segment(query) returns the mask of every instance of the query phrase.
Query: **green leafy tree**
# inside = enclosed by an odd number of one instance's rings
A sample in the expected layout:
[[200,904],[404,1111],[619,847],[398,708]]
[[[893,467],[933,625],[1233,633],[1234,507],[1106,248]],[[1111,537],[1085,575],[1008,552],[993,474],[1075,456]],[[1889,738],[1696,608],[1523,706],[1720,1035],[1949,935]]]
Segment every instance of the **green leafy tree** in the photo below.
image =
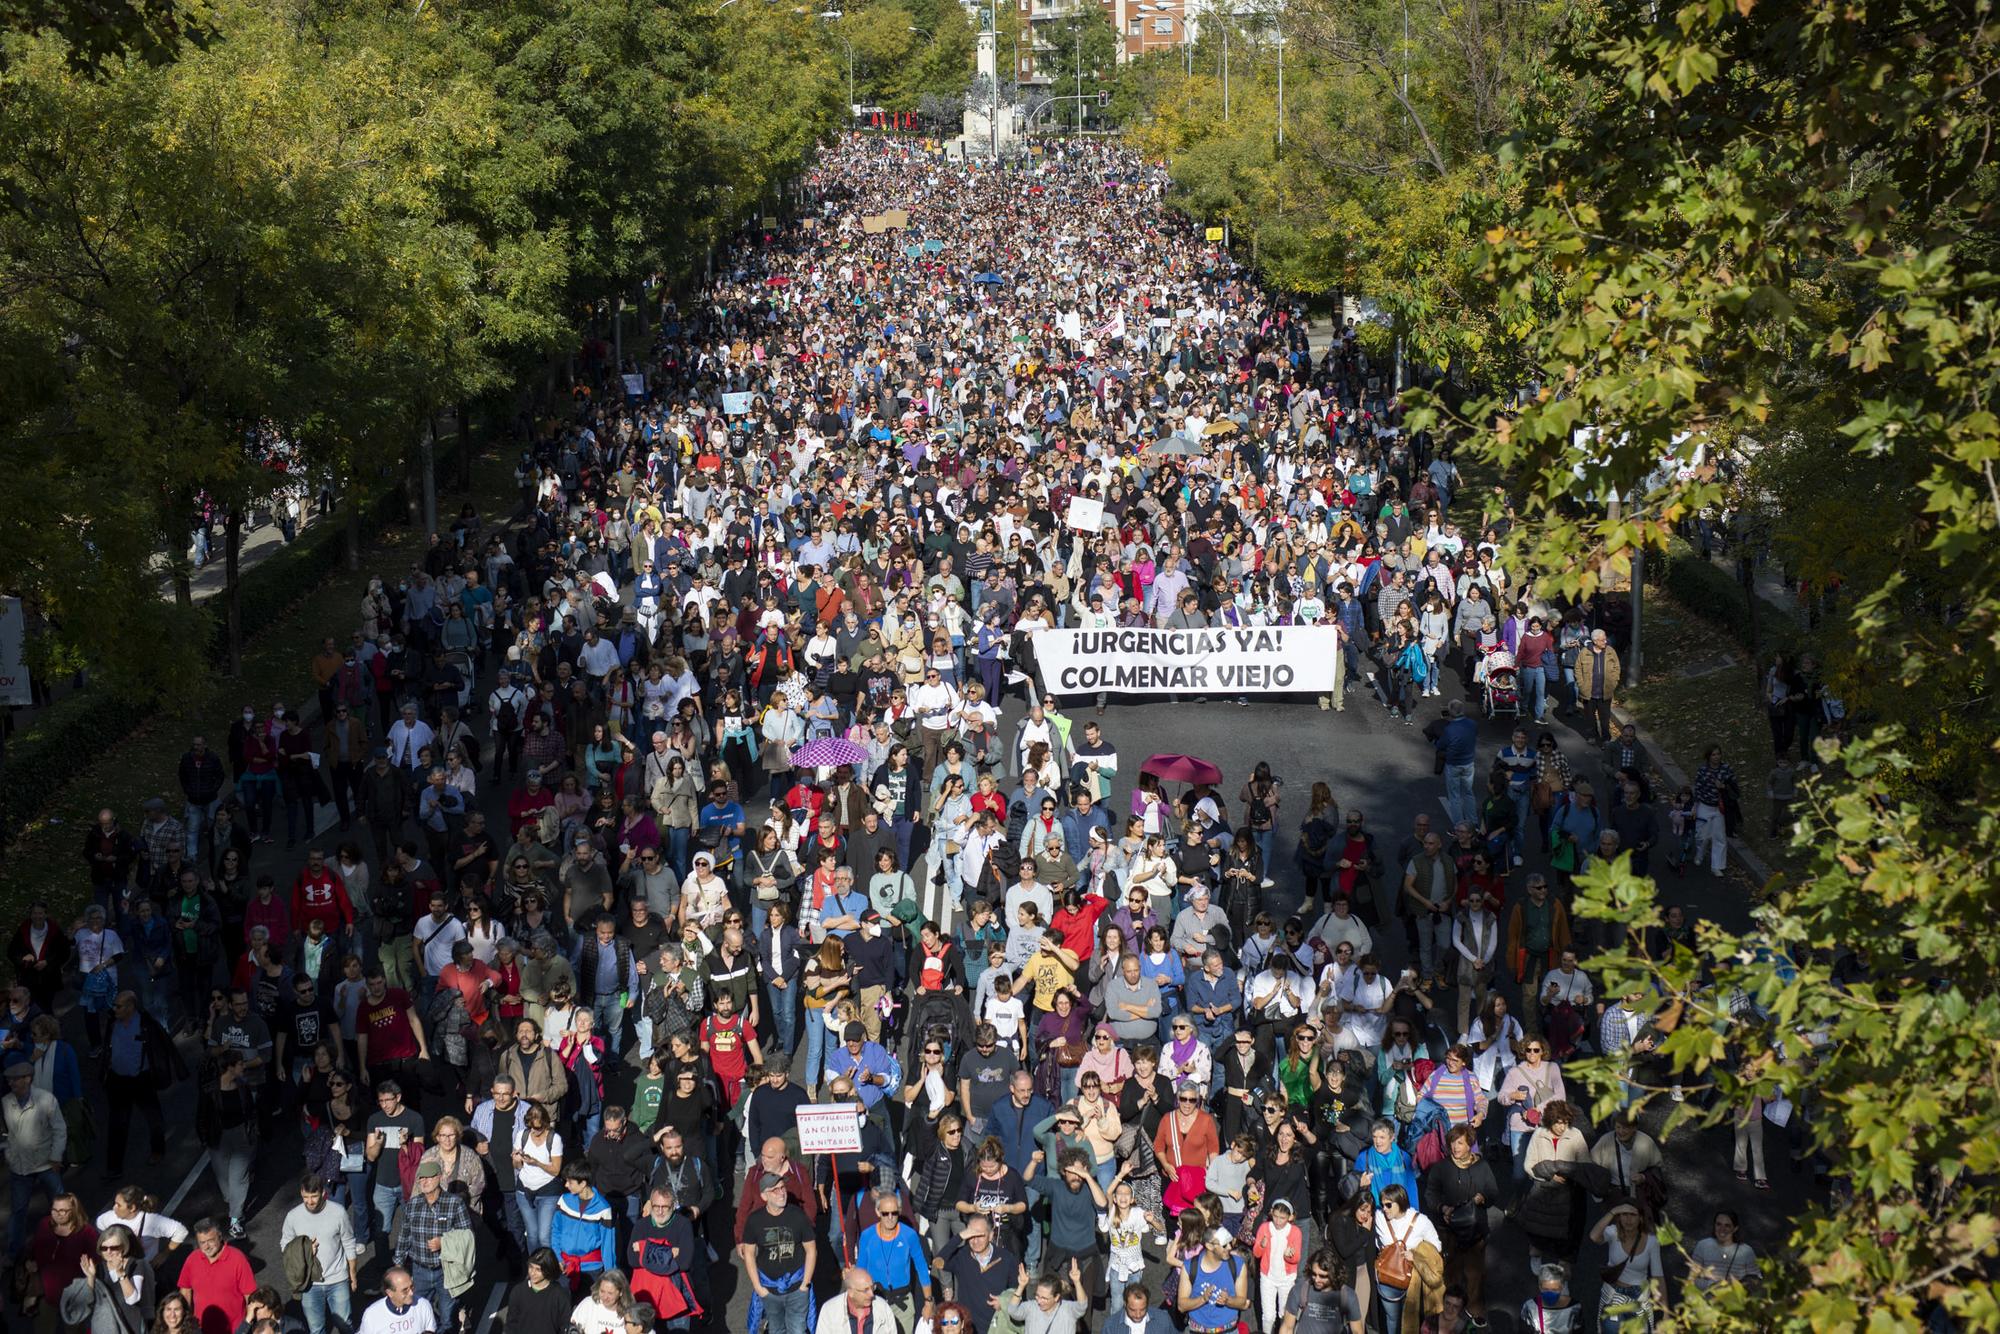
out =
[[[203,45],[214,33],[200,7],[172,0],[93,0],[89,3],[76,3],[72,0],[0,0],[0,31],[28,36],[49,34],[63,38],[67,60],[77,71],[99,72],[116,59],[129,56],[158,65],[174,58],[185,43]],[[0,43],[0,64],[11,58],[8,49]]]
[[[1130,65],[1112,109],[1147,149],[1170,158],[1178,203],[1212,221],[1229,218],[1234,242],[1273,282],[1288,290],[1312,293],[1361,292],[1391,313],[1411,359],[1474,379],[1511,379],[1517,372],[1512,343],[1476,282],[1471,260],[1485,205],[1507,197],[1500,151],[1515,128],[1562,6],[1554,0],[1441,0],[1420,6],[1389,0],[1299,0],[1283,7],[1243,5],[1207,14],[1196,50]],[[1283,59],[1283,135],[1279,143],[1278,66]]]
[[[1035,54],[1036,70],[1051,81],[1051,91],[1060,97],[1082,96],[1092,100],[1116,78],[1119,36],[1109,17],[1097,6],[1087,6],[1035,28],[1046,45]],[[1087,109],[1083,103],[1075,101],[1060,103],[1055,118],[1058,122],[1083,123]]]
[[[1606,992],[1658,994],[1663,1059],[1700,1095],[1669,1109],[1670,1134],[1725,1124],[1755,1097],[1784,1096],[1801,1109],[1809,1145],[1829,1166],[1833,1187],[1767,1256],[1761,1285],[1687,1293],[1677,1328],[1749,1331],[1919,1331],[1940,1313],[1962,1330],[2000,1327],[1994,1258],[2000,1238],[2000,1085],[1991,1073],[2000,1017],[2000,930],[1990,906],[2000,851],[2000,717],[1992,691],[2000,670],[2000,302],[1995,230],[1993,15],[1985,4],[1932,0],[1890,6],[1739,3],[1594,7],[1560,37],[1501,195],[1480,202],[1475,263],[1498,318],[1543,387],[1523,402],[1499,392],[1470,405],[1459,422],[1470,447],[1512,480],[1523,516],[1512,552],[1557,593],[1590,593],[1604,558],[1660,543],[1675,520],[1726,495],[1713,461],[1736,459],[1770,490],[1778,532],[1814,577],[1842,580],[1841,621],[1828,628],[1828,690],[1853,704],[1850,735],[1821,743],[1825,770],[1810,783],[1794,841],[1808,869],[1768,886],[1747,930],[1714,923],[1666,960],[1624,950],[1603,963]],[[1655,888],[1620,859],[1582,879],[1579,911],[1635,930],[1657,923]],[[1589,502],[1612,486],[1640,498],[1616,514]],[[1614,1100],[1610,1069],[1590,1070],[1601,1112]]]

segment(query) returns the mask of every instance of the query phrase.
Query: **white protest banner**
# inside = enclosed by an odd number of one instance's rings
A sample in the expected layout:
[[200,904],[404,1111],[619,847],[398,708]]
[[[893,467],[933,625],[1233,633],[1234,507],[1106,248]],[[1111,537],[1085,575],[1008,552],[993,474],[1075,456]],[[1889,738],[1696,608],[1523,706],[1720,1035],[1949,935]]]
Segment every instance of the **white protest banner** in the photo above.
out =
[[33,704],[29,672],[24,662],[25,620],[21,600],[13,597],[0,598],[0,704],[26,706]]
[[797,1125],[801,1152],[805,1154],[826,1153],[855,1153],[861,1150],[861,1131],[856,1109],[852,1104],[804,1105],[797,1108]]
[[641,373],[627,373],[622,376],[625,391],[628,396],[634,398],[643,398],[646,392],[646,383],[645,376]]
[[725,415],[744,415],[750,412],[753,395],[749,392],[722,393],[722,404]]
[[1063,629],[1036,632],[1032,644],[1045,691],[1066,696],[1089,692],[1127,694],[1216,692],[1236,695],[1289,692],[1327,694],[1334,689],[1338,633],[1332,626],[1270,626],[1262,627],[1187,629],[1120,628],[1099,630]]
[[1079,495],[1069,499],[1065,523],[1069,529],[1085,532],[1095,533],[1101,530],[1104,513],[1104,502],[1098,498]]

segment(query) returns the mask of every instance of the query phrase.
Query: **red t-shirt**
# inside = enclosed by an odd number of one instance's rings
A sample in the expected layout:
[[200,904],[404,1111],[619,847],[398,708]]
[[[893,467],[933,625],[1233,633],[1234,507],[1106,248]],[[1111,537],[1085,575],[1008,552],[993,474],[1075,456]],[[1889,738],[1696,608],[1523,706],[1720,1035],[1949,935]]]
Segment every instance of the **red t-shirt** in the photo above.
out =
[[487,1007],[484,996],[484,985],[489,982],[498,987],[499,976],[494,968],[473,958],[462,968],[455,963],[446,966],[439,974],[438,981],[441,985],[449,985],[458,989],[464,1000],[469,1017],[475,1025],[483,1024],[487,1017]]
[[358,1031],[368,1037],[368,1056],[371,1064],[416,1058],[420,1050],[406,1013],[413,1003],[408,991],[393,987],[387,989],[381,1003],[370,1003],[364,993],[359,1007]]
[[702,1022],[701,1040],[709,1055],[711,1067],[718,1076],[727,1079],[741,1078],[747,1071],[747,1055],[744,1043],[743,1015],[733,1015],[726,1021],[712,1014]]
[[245,1319],[248,1296],[256,1286],[249,1262],[241,1250],[225,1243],[213,1262],[197,1247],[191,1251],[179,1274],[176,1286],[191,1291],[195,1318],[204,1334],[231,1334]]

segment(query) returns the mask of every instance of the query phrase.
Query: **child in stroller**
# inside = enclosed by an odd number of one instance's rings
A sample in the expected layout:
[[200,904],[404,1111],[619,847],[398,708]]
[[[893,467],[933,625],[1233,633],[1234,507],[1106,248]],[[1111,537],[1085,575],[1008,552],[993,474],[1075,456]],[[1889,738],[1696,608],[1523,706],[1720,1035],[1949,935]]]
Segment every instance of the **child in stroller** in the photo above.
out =
[[1490,719],[1501,716],[1520,717],[1520,704],[1515,656],[1503,646],[1496,645],[1487,651],[1475,668],[1475,674],[1481,685],[1485,716]]

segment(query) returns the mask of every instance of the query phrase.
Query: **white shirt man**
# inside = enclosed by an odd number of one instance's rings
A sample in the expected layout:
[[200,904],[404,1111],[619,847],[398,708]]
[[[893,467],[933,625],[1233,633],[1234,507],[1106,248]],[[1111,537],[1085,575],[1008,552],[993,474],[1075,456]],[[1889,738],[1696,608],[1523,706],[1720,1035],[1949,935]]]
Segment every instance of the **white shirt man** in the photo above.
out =
[[910,688],[907,695],[910,708],[917,713],[926,731],[941,732],[955,725],[960,698],[956,689],[941,679],[931,679],[927,677],[925,681]]
[[1379,1048],[1386,1030],[1388,1019],[1386,1005],[1394,990],[1392,981],[1375,966],[1372,959],[1364,959],[1361,965],[1343,979],[1337,995],[1346,1015],[1345,1025],[1355,1033],[1356,1040],[1369,1049]]
[[359,1334],[432,1334],[438,1327],[430,1301],[416,1295],[412,1278],[406,1269],[391,1268],[384,1277],[384,1296],[366,1309],[359,1324]]
[[1257,974],[1246,991],[1246,1007],[1249,1013],[1271,1020],[1285,1020],[1301,1014],[1310,998],[1310,984],[1289,968],[1270,968]]
[[598,636],[594,630],[587,634],[585,645],[580,649],[578,660],[585,673],[594,681],[602,682],[620,663],[617,648],[610,641]]
[[1595,999],[1591,980],[1576,964],[1575,955],[1566,953],[1559,967],[1544,975],[1541,1002],[1545,1007],[1567,1003],[1581,1011],[1587,1009]]
[[885,1334],[898,1328],[894,1311],[888,1302],[876,1294],[875,1282],[864,1269],[853,1267],[843,1273],[843,1289],[821,1306],[815,1325],[814,1334],[853,1334],[856,1329],[865,1327],[872,1334]]

